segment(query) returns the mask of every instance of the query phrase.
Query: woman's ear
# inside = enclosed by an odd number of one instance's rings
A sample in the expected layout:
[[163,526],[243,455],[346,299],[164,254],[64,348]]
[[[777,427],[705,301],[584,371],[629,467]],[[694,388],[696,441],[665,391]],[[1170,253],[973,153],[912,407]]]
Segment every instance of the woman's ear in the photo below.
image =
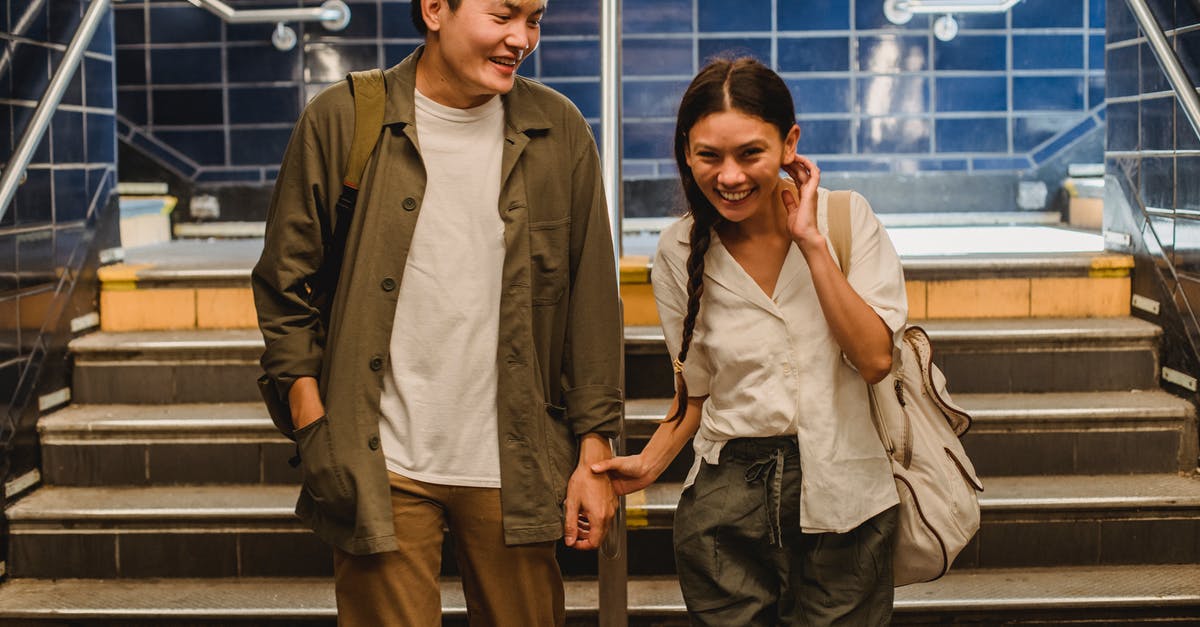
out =
[[798,142],[801,132],[798,124],[794,124],[788,132],[784,140],[784,150],[783,159],[784,163],[789,163],[794,159]]

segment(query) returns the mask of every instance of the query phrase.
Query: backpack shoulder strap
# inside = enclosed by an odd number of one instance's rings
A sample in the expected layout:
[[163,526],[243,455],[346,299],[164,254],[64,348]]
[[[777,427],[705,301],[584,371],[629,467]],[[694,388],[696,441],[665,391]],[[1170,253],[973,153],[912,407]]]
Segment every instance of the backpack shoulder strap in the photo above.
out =
[[353,189],[358,189],[367,162],[375,148],[382,126],[387,99],[385,78],[380,68],[349,73],[353,92],[355,111],[355,121],[353,142],[344,174],[344,184]]
[[827,203],[827,220],[830,239],[844,275],[848,275],[851,257],[851,234],[850,209],[851,191],[829,191]]

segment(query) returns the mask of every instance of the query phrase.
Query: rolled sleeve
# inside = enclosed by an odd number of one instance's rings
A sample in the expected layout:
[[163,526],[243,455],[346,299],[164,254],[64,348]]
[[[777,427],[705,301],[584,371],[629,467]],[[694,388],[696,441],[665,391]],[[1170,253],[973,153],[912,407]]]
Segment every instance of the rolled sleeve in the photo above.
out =
[[851,199],[851,218],[852,234],[850,270],[847,279],[851,286],[878,315],[892,332],[893,345],[899,349],[907,321],[908,309],[907,298],[901,260],[884,228],[871,209],[867,200],[858,193],[853,193]]

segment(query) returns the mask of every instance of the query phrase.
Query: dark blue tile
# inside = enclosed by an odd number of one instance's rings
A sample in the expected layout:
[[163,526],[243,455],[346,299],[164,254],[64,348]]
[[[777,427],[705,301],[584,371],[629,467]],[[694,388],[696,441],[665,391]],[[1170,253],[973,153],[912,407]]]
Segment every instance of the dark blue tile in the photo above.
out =
[[116,78],[119,85],[130,85],[134,86],[145,85],[147,76],[146,69],[146,54],[144,49],[122,49],[115,52]]
[[1020,153],[1029,152],[1067,129],[1077,120],[1078,116],[1059,114],[1024,117],[1018,117],[1013,120],[1013,145],[1014,151]]
[[771,0],[741,0],[737,3],[726,0],[697,0],[697,23],[699,32],[767,31],[771,30]]
[[85,253],[86,247],[93,237],[92,233],[84,226],[56,228],[54,239],[54,265],[58,274],[62,274],[65,269],[72,267],[71,259]]
[[873,159],[874,160],[860,159],[853,160],[837,159],[823,159],[819,164],[823,172],[846,172],[869,173],[882,173],[891,171],[891,163],[895,160],[890,158],[885,160]]
[[306,83],[331,83],[344,79],[349,72],[373,68],[377,66],[377,46],[373,44],[337,44],[322,43],[306,45],[307,60],[307,69]]
[[1048,110],[1082,110],[1084,103],[1084,82],[1082,78],[1074,77],[1030,77],[1021,76],[1013,78],[1013,109],[1019,111]]
[[600,85],[598,80],[582,82],[563,82],[547,81],[546,85],[560,92],[573,102],[585,118],[596,118],[600,116]]
[[423,39],[412,22],[409,3],[383,2],[381,6],[381,35],[386,39],[402,38],[407,39]]
[[860,1],[855,4],[855,19],[854,28],[860,31],[874,29],[895,29],[908,30],[917,32],[927,30],[931,22],[928,15],[919,14],[914,16],[907,24],[901,25],[892,24],[885,15],[880,1]]
[[59,0],[46,2],[48,13],[48,41],[64,45],[69,43],[77,30],[82,18],[82,4],[77,0]]
[[779,38],[777,42],[777,65],[780,72],[844,72],[850,70],[850,41],[848,37],[808,37],[806,38]]
[[219,18],[205,10],[189,6],[160,7],[153,6],[149,9],[150,43],[174,43],[217,42],[221,41],[222,23]]
[[154,125],[218,125],[224,123],[223,104],[221,89],[153,89],[151,95]]
[[721,58],[728,59],[748,56],[753,57],[769,67],[772,66],[771,53],[771,40],[767,38],[703,38],[698,41],[698,60],[701,66],[713,59]]
[[1013,68],[1018,70],[1041,69],[1084,69],[1084,37],[1077,35],[1013,35],[1012,42]]
[[0,156],[7,156],[11,155],[14,145],[14,140],[12,134],[12,105],[0,103]]
[[675,117],[681,96],[688,86],[688,81],[626,81],[623,88],[623,105],[622,114],[628,118],[657,117]]
[[978,171],[1018,171],[1028,169],[1033,165],[1029,158],[1023,157],[979,157],[971,159],[971,168]]
[[1146,157],[1141,160],[1139,189],[1141,198],[1148,208],[1172,209],[1176,208],[1174,195],[1175,187],[1175,157]]
[[275,87],[245,88],[231,87],[228,92],[229,104],[229,120],[230,124],[284,123],[293,124],[299,118],[303,91],[298,87]]
[[255,129],[240,131],[231,135],[230,139],[231,156],[233,165],[277,165],[281,160],[291,133],[290,129]]
[[199,174],[195,179],[198,184],[213,183],[258,183],[262,180],[262,176],[258,167],[251,170],[208,170]]
[[[224,131],[155,131],[155,137],[200,165],[225,165],[225,135]],[[231,133],[235,135],[245,132],[241,130]]]
[[995,13],[989,14],[981,13],[956,14],[955,19],[959,24],[960,30],[1007,30],[1007,13]]
[[1104,69],[1105,65],[1105,37],[1102,35],[1090,35],[1088,38],[1088,56],[1087,65],[1089,69],[1098,70]]
[[[1181,105],[1176,100],[1176,146],[1178,150],[1200,150],[1200,130],[1194,129],[1183,110]],[[1183,170],[1187,172],[1194,172],[1198,170]]]
[[53,159],[56,164],[69,163],[86,163],[83,114],[76,112],[59,109],[54,114],[51,122],[52,146]]
[[850,120],[803,120],[799,122],[801,134],[797,149],[801,154],[810,155],[846,155],[852,153],[852,124]]
[[18,226],[29,226],[52,223],[54,215],[54,208],[52,191],[53,185],[51,171],[47,169],[27,169],[25,181],[17,189],[15,196],[15,219],[14,224]]
[[121,45],[140,44],[146,42],[146,32],[145,11],[142,4],[128,5],[118,4],[113,7],[114,17],[114,33],[116,44]]
[[222,52],[220,48],[167,48],[152,50],[150,54],[150,64],[151,82],[156,85],[177,84],[206,84],[221,83],[221,56]]
[[1200,23],[1200,7],[1194,2],[1190,0],[1179,0],[1176,4],[1176,22],[1179,27],[1193,26]]
[[233,83],[240,82],[263,82],[296,81],[301,80],[301,52],[299,48],[288,51],[279,51],[271,45],[238,46],[228,46],[226,50],[228,69],[228,80]]
[[86,169],[56,169],[53,174],[55,217],[55,222],[58,223],[81,220],[86,216],[90,199],[87,193]]
[[1104,104],[1106,100],[1105,79],[1105,75],[1094,75],[1087,78],[1088,99],[1087,108],[1091,109]]
[[862,154],[885,154],[930,153],[931,139],[930,121],[925,118],[907,118],[881,117],[862,119],[858,129],[858,151]]
[[1008,153],[1008,121],[1003,118],[981,118],[979,119],[941,119],[936,121],[936,151],[942,153]]
[[[234,24],[226,23],[224,26],[226,42],[269,42],[276,25],[267,23]],[[320,34],[325,31],[319,26],[311,26],[314,33]],[[291,24],[293,30],[300,34],[296,24]]]
[[113,14],[110,9],[101,19],[91,41],[86,51],[104,55],[111,55],[114,49],[114,33]]
[[1140,140],[1141,150],[1173,150],[1176,135],[1175,126],[1175,116],[1176,102],[1174,97],[1162,97],[1141,101],[1140,121],[1141,125]]
[[48,37],[48,2],[41,0],[9,0],[7,4],[10,23],[10,34],[37,41],[46,41]]
[[[52,295],[50,291],[56,282],[53,259],[53,227],[47,227],[42,229],[20,233],[16,236],[18,264],[22,291],[19,315],[27,322],[33,322],[38,315],[44,315]],[[23,334],[25,345],[22,352],[27,352],[32,346],[36,334],[32,332]],[[28,290],[39,288],[50,288],[41,291],[35,296],[30,294]]]
[[346,28],[340,31],[328,31],[323,27],[314,25],[305,30],[310,37],[333,37],[349,39],[377,39],[377,29],[379,25],[378,5],[376,3],[348,2],[351,13],[351,19]]
[[1176,52],[1180,62],[1188,76],[1194,84],[1200,84],[1200,31],[1193,31],[1176,37]]
[[135,91],[121,91],[117,93],[117,110],[119,114],[133,124],[140,125],[144,125],[148,123],[147,111],[147,94],[145,90],[139,90]]
[[936,41],[934,51],[934,62],[936,70],[1005,70],[1007,55],[1007,37],[1000,35],[967,35],[963,34],[948,42]]
[[1127,4],[1127,0],[1107,0],[1106,9],[1106,37],[1110,43],[1130,40],[1138,37],[1138,29],[1137,22]]
[[[394,44],[394,45],[384,45],[384,66],[389,67],[400,62],[409,56],[416,48],[418,44]],[[544,56],[538,51],[537,56]]]
[[625,39],[623,43],[622,64],[624,73],[631,76],[658,75],[681,75],[690,76],[693,72],[693,51],[691,41],[678,39],[659,40],[639,39]]
[[542,32],[546,35],[554,36],[575,35],[598,35],[600,22],[600,4],[594,0],[554,0],[552,4],[548,5],[542,24]]
[[1100,132],[1099,125],[1092,117],[1088,116],[1056,137],[1048,144],[1044,146],[1033,155],[1035,161],[1039,166],[1045,162],[1084,137],[1094,132]]
[[[558,77],[591,76],[600,76],[600,56],[599,43],[595,41],[553,41],[543,43],[538,53],[541,64],[541,76],[545,78]],[[626,40],[623,47],[628,50],[630,40]]]
[[12,49],[12,63],[9,72],[12,84],[11,93],[13,99],[38,101],[45,92],[49,84],[50,72],[50,50],[37,44],[25,43],[14,43]]
[[878,76],[870,78],[858,78],[857,110],[869,115],[889,115],[901,113],[926,113],[929,109],[929,88],[928,79],[922,76]]
[[131,145],[157,161],[164,167],[174,171],[185,178],[192,178],[196,172],[196,165],[179,157],[177,152],[167,149],[163,143],[139,132],[134,132],[129,136],[128,141]]
[[624,0],[622,8],[622,33],[649,33],[692,32],[693,18],[693,0]]
[[[13,120],[13,130],[14,144],[20,141],[24,137],[34,113],[34,106],[15,105],[12,110]],[[47,164],[51,162],[50,152],[51,134],[48,128],[32,157],[30,164]]]
[[916,161],[918,171],[966,171],[969,167],[969,162],[964,159],[920,159]]
[[1176,27],[1175,16],[1175,10],[1176,0],[1146,0],[1146,3],[1152,14],[1156,22],[1164,31],[1168,30],[1172,30]]
[[1022,28],[1082,27],[1085,9],[1083,0],[1024,0],[1011,9],[1013,28]]
[[1166,75],[1148,44],[1142,44],[1140,48],[1140,88],[1142,94],[1166,91],[1173,89]]
[[858,41],[858,70],[866,72],[890,73],[903,72],[918,72],[926,70],[930,66],[928,36],[905,36],[886,34],[877,36],[859,36]]
[[814,79],[790,79],[786,81],[792,94],[796,111],[801,114],[810,113],[842,113],[851,111],[851,78],[816,78]]
[[936,111],[1006,111],[1008,107],[1008,79],[1004,76],[976,76],[954,77],[938,76],[935,83]]
[[1121,103],[1109,103],[1107,107],[1108,117],[1106,149],[1112,151],[1135,151],[1139,149],[1139,102],[1123,102]]
[[674,134],[674,122],[624,122],[623,127],[623,141],[624,159],[673,159],[673,149],[672,138]]
[[116,164],[116,133],[114,116],[101,114],[88,114],[86,119],[87,127],[87,161],[91,164]]
[[[1177,181],[1176,198],[1177,208],[1195,211],[1200,211],[1200,177],[1192,176],[1180,176]],[[1195,172],[1200,171],[1200,157],[1181,157],[1177,158],[1177,169],[1181,172]],[[1200,248],[1200,241],[1191,240],[1187,242],[1189,248],[1195,249]],[[1200,236],[1200,232],[1192,230],[1193,234]]]
[[782,31],[807,30],[850,30],[850,3],[843,0],[777,0],[777,16],[778,29]]
[[[72,73],[71,78],[62,96],[61,103],[71,105],[83,105],[83,72],[76,71]],[[52,76],[57,72],[65,54],[56,50],[51,50],[50,55],[50,71]]]
[[1089,7],[1089,27],[1095,29],[1104,29],[1106,24],[1106,0],[1087,0]]
[[[1119,48],[1115,48],[1108,51],[1106,61],[1107,88],[1109,97],[1119,97],[1136,95],[1140,93],[1139,77],[1139,52],[1137,46],[1127,46]],[[1200,57],[1196,57],[1199,62]]]

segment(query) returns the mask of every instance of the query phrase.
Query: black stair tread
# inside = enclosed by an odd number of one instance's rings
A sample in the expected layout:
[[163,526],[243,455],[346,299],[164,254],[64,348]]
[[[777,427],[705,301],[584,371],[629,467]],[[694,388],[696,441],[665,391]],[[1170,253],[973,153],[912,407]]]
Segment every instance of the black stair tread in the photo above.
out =
[[[1090,425],[1107,422],[1154,422],[1168,420],[1178,421],[1192,417],[1196,411],[1189,401],[1160,390],[1130,390],[1126,391],[1028,393],[976,393],[953,394],[953,400],[971,413],[975,428],[986,428],[992,424],[1006,425],[1018,422],[1042,424],[1049,427],[1079,423]],[[648,436],[665,416],[673,399],[649,398],[645,399],[626,399],[626,433],[635,436]]]
[[[16,528],[23,523],[53,523],[59,521],[181,520],[294,519],[293,508],[299,487],[287,485],[201,485],[195,486],[109,487],[42,487],[10,507],[6,513]],[[1025,476],[985,478],[985,491],[979,497],[984,513],[1011,511],[1075,511],[1127,509],[1200,509],[1200,478],[1169,474],[1143,474],[1139,475],[1059,476]],[[646,526],[648,516],[658,523],[673,513],[682,485],[678,483],[655,483],[645,490],[628,496],[627,503],[631,527]]]
[[116,439],[152,440],[185,438],[211,440],[252,437],[283,441],[283,436],[278,434],[262,403],[187,403],[162,405],[110,404],[82,404],[72,405],[41,418],[37,424],[44,444],[57,444],[65,441],[100,440],[110,443]]
[[[219,579],[116,580],[72,579],[51,580],[15,579],[0,585],[0,618],[15,619],[56,618],[60,619],[169,617],[177,619],[272,619],[333,617],[336,613],[332,581],[326,578],[223,578]],[[1127,566],[957,570],[934,582],[903,587],[896,590],[896,614],[911,612],[1062,609],[1193,606],[1200,601],[1200,565],[1135,565]],[[670,577],[631,578],[628,585],[628,606],[631,614],[681,614],[685,610],[676,580]],[[599,604],[596,580],[567,580],[566,587],[567,612],[574,615],[595,613]],[[457,616],[465,614],[465,604],[458,581],[442,581],[443,614]]]
[[[944,319],[915,321],[912,325],[924,328],[937,348],[939,344],[969,343],[974,344],[1006,344],[1016,342],[1031,342],[1067,345],[1098,341],[1122,341],[1149,342],[1159,337],[1161,330],[1157,325],[1132,317],[1108,318],[1010,318]],[[626,330],[626,342],[642,345],[658,345],[664,342],[661,328],[656,326],[628,326]]]

